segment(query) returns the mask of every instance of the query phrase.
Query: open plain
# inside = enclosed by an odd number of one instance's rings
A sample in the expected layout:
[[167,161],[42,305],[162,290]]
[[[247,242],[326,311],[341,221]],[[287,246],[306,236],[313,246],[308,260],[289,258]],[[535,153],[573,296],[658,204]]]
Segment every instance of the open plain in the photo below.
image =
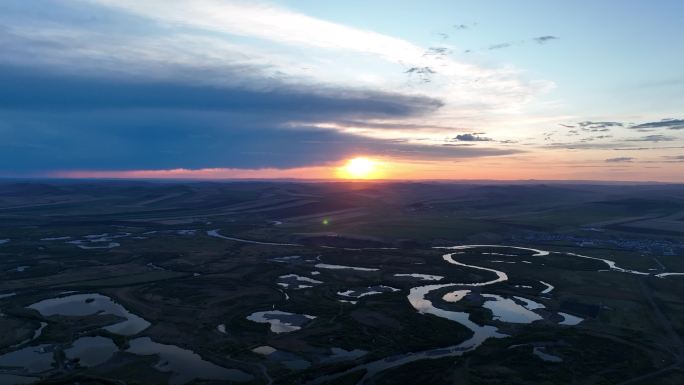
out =
[[679,384],[684,378],[684,216],[684,187],[676,185],[614,184],[496,183],[283,182],[185,183],[49,181],[28,183],[7,181],[0,185],[0,384],[190,384],[231,383],[254,384],[393,384],[400,383],[473,384]]

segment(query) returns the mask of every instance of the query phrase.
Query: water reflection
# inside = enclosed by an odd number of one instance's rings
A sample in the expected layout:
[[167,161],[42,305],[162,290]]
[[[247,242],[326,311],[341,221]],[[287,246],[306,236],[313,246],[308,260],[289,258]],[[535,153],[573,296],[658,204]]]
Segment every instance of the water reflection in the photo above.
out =
[[36,346],[29,346],[0,356],[0,367],[7,368],[20,368],[23,373],[30,374],[34,374],[44,372],[51,369],[54,361],[53,347],[49,343]]
[[445,302],[455,303],[458,302],[464,298],[466,298],[464,297],[472,291],[470,290],[457,290],[445,294],[442,298]]
[[363,271],[368,272],[375,271],[379,271],[379,269],[377,268],[372,268],[360,267],[340,265],[321,263],[319,263],[314,266],[317,268],[323,269],[340,270],[346,270]]
[[105,362],[111,358],[118,349],[118,348],[111,339],[99,336],[93,337],[82,337],[73,342],[72,346],[64,351],[67,358],[73,360],[78,359],[81,366],[89,367],[96,366]]
[[31,337],[12,346],[11,347],[13,348],[21,346],[26,344],[36,339],[41,336],[43,331],[48,324],[45,322],[40,322],[40,326],[36,329]]
[[86,316],[100,313],[105,314],[110,314],[122,317],[126,319],[125,321],[104,327],[104,329],[115,334],[124,335],[134,335],[144,330],[151,325],[149,322],[125,309],[123,306],[115,302],[109,297],[99,294],[77,294],[64,297],[60,297],[44,300],[31,305],[27,307],[36,310],[43,316],[61,315],[66,316]]
[[572,315],[567,313],[559,312],[557,313],[563,317],[563,320],[558,324],[571,326],[576,325],[582,322],[583,318]]
[[408,277],[417,278],[424,281],[439,281],[443,279],[445,277],[438,275],[422,274],[416,273],[413,273],[409,274],[394,274],[395,277]]
[[546,306],[542,304],[533,300],[518,296],[513,296],[513,298],[523,303],[523,305],[526,309],[531,310],[542,309]]
[[161,344],[153,341],[148,337],[141,337],[130,341],[130,347],[125,352],[140,355],[156,355],[160,358],[154,368],[160,371],[172,373],[169,382],[172,385],[182,385],[197,379],[209,380],[243,382],[251,381],[253,376],[240,370],[224,368],[213,363],[202,359],[199,355],[189,350],[183,349],[174,345]]
[[554,286],[548,283],[543,281],[539,281],[541,284],[545,286],[545,289],[541,291],[541,294],[547,294],[552,293],[550,292],[554,290]]
[[256,241],[237,238],[225,236],[219,233],[217,229],[213,230],[207,231],[207,235],[213,237],[239,242],[245,243],[265,245],[280,246],[301,246],[297,244],[285,243],[268,242],[260,241]]
[[511,299],[502,297],[494,294],[482,294],[483,297],[487,299],[482,306],[491,310],[493,314],[493,318],[500,321],[512,323],[530,323],[537,320],[542,320],[541,316],[520,305]]
[[375,295],[386,293],[396,292],[400,290],[389,286],[381,285],[376,285],[363,288],[359,288],[351,289],[345,291],[341,291],[337,292],[338,295],[346,297],[358,299],[366,296]]
[[563,361],[564,360],[560,357],[547,353],[544,347],[540,347],[536,346],[533,349],[533,354],[538,357],[542,360],[546,362],[558,363]]
[[294,274],[289,274],[278,277],[277,283],[278,285],[287,289],[299,289],[310,288],[314,285],[321,284],[324,282],[307,277]]
[[270,346],[260,346],[251,350],[254,351],[253,352],[264,356],[270,360],[277,362],[291,370],[296,371],[303,370],[311,366],[310,362],[292,353],[276,349]]
[[330,350],[331,354],[327,357],[321,359],[320,362],[323,363],[337,362],[341,361],[354,360],[363,356],[369,352],[365,350],[359,349],[346,350],[341,348],[336,347],[332,347]]
[[275,333],[285,333],[300,330],[304,324],[317,317],[311,315],[290,313],[277,310],[255,312],[248,316],[247,319],[254,322],[263,323],[270,323],[270,330]]

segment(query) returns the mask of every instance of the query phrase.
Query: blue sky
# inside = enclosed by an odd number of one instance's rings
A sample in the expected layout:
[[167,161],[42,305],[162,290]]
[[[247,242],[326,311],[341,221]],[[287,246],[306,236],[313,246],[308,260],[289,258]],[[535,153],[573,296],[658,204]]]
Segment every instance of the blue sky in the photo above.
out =
[[79,0],[27,1],[7,0],[0,3],[0,119],[0,176],[113,175],[134,171],[213,170],[211,175],[268,177],[312,175],[320,178],[345,159],[363,154],[385,163],[388,177],[473,178],[608,179],[682,181],[684,146],[684,74],[680,68],[684,58],[682,15],[684,3],[677,1],[357,1],[335,2],[307,1],[258,2],[210,0],[187,1]]
[[[522,69],[531,76],[553,80],[558,86],[553,95],[572,103],[572,108],[587,114],[630,114],[632,108],[643,106],[641,97],[652,99],[652,106],[667,114],[684,103],[682,63],[684,59],[684,48],[680,37],[684,35],[681,17],[684,12],[684,3],[676,0],[646,1],[626,0],[587,1],[504,1],[480,1],[346,1],[343,5],[317,1],[286,1],[286,5],[312,15],[361,28],[367,28],[428,46],[450,44],[462,49],[482,50],[499,43],[526,41],[535,36],[551,35],[560,38],[542,48],[528,42],[510,48],[480,52],[473,60],[494,66],[509,64]],[[454,29],[453,25],[465,25],[468,29]],[[441,32],[450,36],[445,39],[440,37]]]

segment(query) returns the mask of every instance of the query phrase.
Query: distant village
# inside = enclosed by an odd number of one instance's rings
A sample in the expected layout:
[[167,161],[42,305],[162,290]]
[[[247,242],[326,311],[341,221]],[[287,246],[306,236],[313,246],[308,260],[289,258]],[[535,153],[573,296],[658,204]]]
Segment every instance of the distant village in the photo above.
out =
[[[566,242],[571,243],[579,247],[606,248],[614,248],[639,252],[646,255],[661,256],[675,256],[684,255],[684,242],[662,239],[639,239],[617,238],[597,238],[567,234],[562,234],[534,232],[529,233],[524,236],[514,236],[513,239],[518,241],[533,242]],[[589,231],[602,232],[602,229],[588,228],[583,228],[582,230]]]

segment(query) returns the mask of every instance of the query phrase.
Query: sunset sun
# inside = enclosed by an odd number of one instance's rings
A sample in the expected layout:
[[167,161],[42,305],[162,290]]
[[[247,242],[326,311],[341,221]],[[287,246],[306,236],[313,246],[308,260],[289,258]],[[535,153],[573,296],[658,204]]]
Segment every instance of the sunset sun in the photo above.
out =
[[364,157],[356,157],[347,161],[340,171],[340,176],[349,179],[372,179],[378,177],[378,163],[371,159]]

